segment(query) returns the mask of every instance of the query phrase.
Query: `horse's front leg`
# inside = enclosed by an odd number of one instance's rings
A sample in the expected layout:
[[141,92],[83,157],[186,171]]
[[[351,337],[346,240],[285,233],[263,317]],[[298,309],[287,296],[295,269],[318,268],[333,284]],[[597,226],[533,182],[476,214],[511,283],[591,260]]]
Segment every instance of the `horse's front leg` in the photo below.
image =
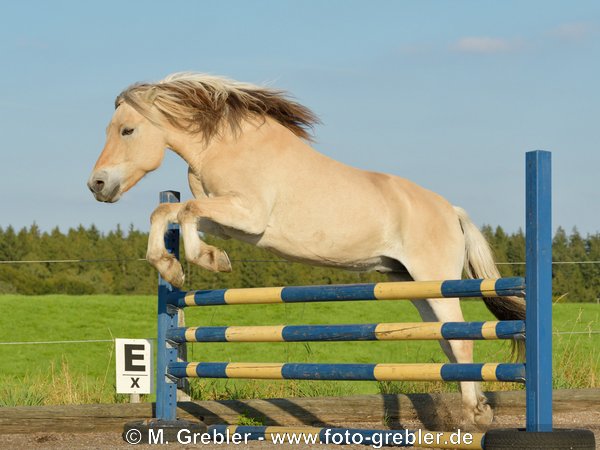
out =
[[164,279],[173,285],[179,288],[184,284],[184,274],[181,265],[174,255],[167,252],[164,241],[164,236],[169,223],[177,223],[177,215],[184,204],[179,203],[161,203],[154,211],[151,216],[151,226],[149,235],[146,259],[155,267]]
[[222,250],[216,247],[208,245],[201,240],[198,235],[198,224],[202,225],[202,221],[208,221],[219,226],[235,229],[248,234],[261,234],[267,225],[265,215],[260,212],[264,209],[257,205],[250,206],[250,202],[234,195],[229,196],[213,197],[187,201],[178,212],[177,220],[181,227],[185,248],[185,256],[188,261],[215,272],[231,272],[231,264],[227,254]]

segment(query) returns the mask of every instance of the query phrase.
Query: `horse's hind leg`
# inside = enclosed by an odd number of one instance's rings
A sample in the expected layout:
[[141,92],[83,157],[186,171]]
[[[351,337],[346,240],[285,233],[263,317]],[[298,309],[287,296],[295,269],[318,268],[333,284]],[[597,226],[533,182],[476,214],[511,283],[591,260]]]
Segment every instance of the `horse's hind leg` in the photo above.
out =
[[[485,397],[481,391],[480,383],[474,382],[459,382],[462,395],[464,425],[468,427],[474,425],[486,426],[490,424],[493,418],[493,413]],[[464,321],[458,298],[412,300],[423,321],[430,322],[436,321],[443,322],[460,322]],[[473,363],[473,341],[441,340],[439,344],[451,363]],[[441,277],[437,273],[425,274],[411,274],[413,278],[418,281],[449,279],[459,279],[461,274],[460,272]],[[391,273],[389,279],[395,281],[405,281],[408,276]]]
[[[465,423],[486,426],[490,424],[493,418],[493,413],[485,397],[481,391],[480,382],[460,382]],[[417,300],[413,301],[424,321],[456,322],[464,321],[458,298],[438,299]],[[451,363],[473,363],[473,341],[441,340],[440,345]]]

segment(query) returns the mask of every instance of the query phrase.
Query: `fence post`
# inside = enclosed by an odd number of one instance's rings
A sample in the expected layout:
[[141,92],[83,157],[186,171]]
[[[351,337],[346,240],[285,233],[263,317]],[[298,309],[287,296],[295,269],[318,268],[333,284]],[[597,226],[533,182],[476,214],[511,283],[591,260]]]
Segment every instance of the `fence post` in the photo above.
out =
[[[157,349],[156,416],[157,420],[176,421],[177,393],[177,383],[167,377],[167,364],[177,362],[178,349],[166,340],[167,329],[178,327],[178,312],[167,305],[167,297],[175,288],[159,275],[158,290],[158,330]],[[165,245],[168,251],[179,258],[179,226],[175,224],[169,224],[165,237]],[[160,203],[178,203],[180,199],[180,193],[175,191],[162,191],[160,195]]]
[[526,430],[534,432],[552,432],[552,238],[551,213],[551,152],[538,150],[526,153]]

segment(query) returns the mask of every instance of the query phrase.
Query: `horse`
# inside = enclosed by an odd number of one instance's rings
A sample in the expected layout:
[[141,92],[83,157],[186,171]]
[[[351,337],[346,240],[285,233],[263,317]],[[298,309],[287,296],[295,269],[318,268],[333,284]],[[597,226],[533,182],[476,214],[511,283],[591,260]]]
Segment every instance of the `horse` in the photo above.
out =
[[[114,114],[106,130],[106,142],[87,183],[97,201],[114,203],[146,174],[160,167],[166,148],[174,151],[188,163],[188,180],[194,199],[179,203],[161,203],[152,214],[146,258],[169,283],[182,288],[185,276],[179,261],[166,251],[163,237],[169,223],[179,223],[187,260],[210,271],[227,272],[233,269],[225,251],[201,241],[199,231],[225,239],[234,238],[266,249],[289,260],[355,271],[379,271],[393,281],[461,279],[464,272],[467,278],[496,278],[500,276],[487,241],[462,208],[454,206],[441,196],[398,176],[361,170],[331,159],[311,147],[311,130],[319,120],[314,113],[280,90],[198,73],[175,73],[158,82],[133,84],[117,95]],[[461,382],[463,422],[475,427],[483,427],[491,423],[494,415],[478,382]],[[412,300],[423,321],[464,321],[458,298]],[[487,308],[500,320],[525,319],[524,301],[513,297],[484,298]],[[473,361],[473,341],[442,340],[440,345],[451,362],[468,363]]]

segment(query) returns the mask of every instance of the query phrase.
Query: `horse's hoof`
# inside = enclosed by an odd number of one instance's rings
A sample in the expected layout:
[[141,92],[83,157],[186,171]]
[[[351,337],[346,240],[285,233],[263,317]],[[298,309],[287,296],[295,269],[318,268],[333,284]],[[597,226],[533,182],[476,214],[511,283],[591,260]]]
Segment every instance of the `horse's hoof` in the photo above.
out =
[[171,254],[166,253],[156,257],[149,255],[147,256],[147,260],[157,269],[163,279],[179,289],[183,286],[185,278],[182,267],[178,260]]
[[173,286],[179,289],[183,287],[185,280],[185,276],[183,272],[183,270],[174,270],[173,273],[161,274],[162,277]]
[[179,289],[184,285],[185,277],[181,264],[173,257],[169,262],[168,266],[163,270],[158,269],[162,278],[173,286]]
[[216,257],[217,265],[217,270],[215,271],[222,272],[231,272],[232,270],[232,266],[229,258],[226,252],[219,249],[219,253],[217,259]]
[[494,415],[492,409],[489,404],[484,403],[480,403],[477,407],[474,412],[474,422],[477,426],[482,428],[486,428],[492,423]]
[[198,257],[187,258],[189,261],[206,269],[215,272],[232,272],[232,267],[229,258],[226,252],[216,247],[211,246],[207,246]]
[[463,416],[460,425],[460,429],[469,432],[481,432],[486,431],[493,421],[493,410],[486,402],[480,402],[475,408],[469,407],[463,409]]

